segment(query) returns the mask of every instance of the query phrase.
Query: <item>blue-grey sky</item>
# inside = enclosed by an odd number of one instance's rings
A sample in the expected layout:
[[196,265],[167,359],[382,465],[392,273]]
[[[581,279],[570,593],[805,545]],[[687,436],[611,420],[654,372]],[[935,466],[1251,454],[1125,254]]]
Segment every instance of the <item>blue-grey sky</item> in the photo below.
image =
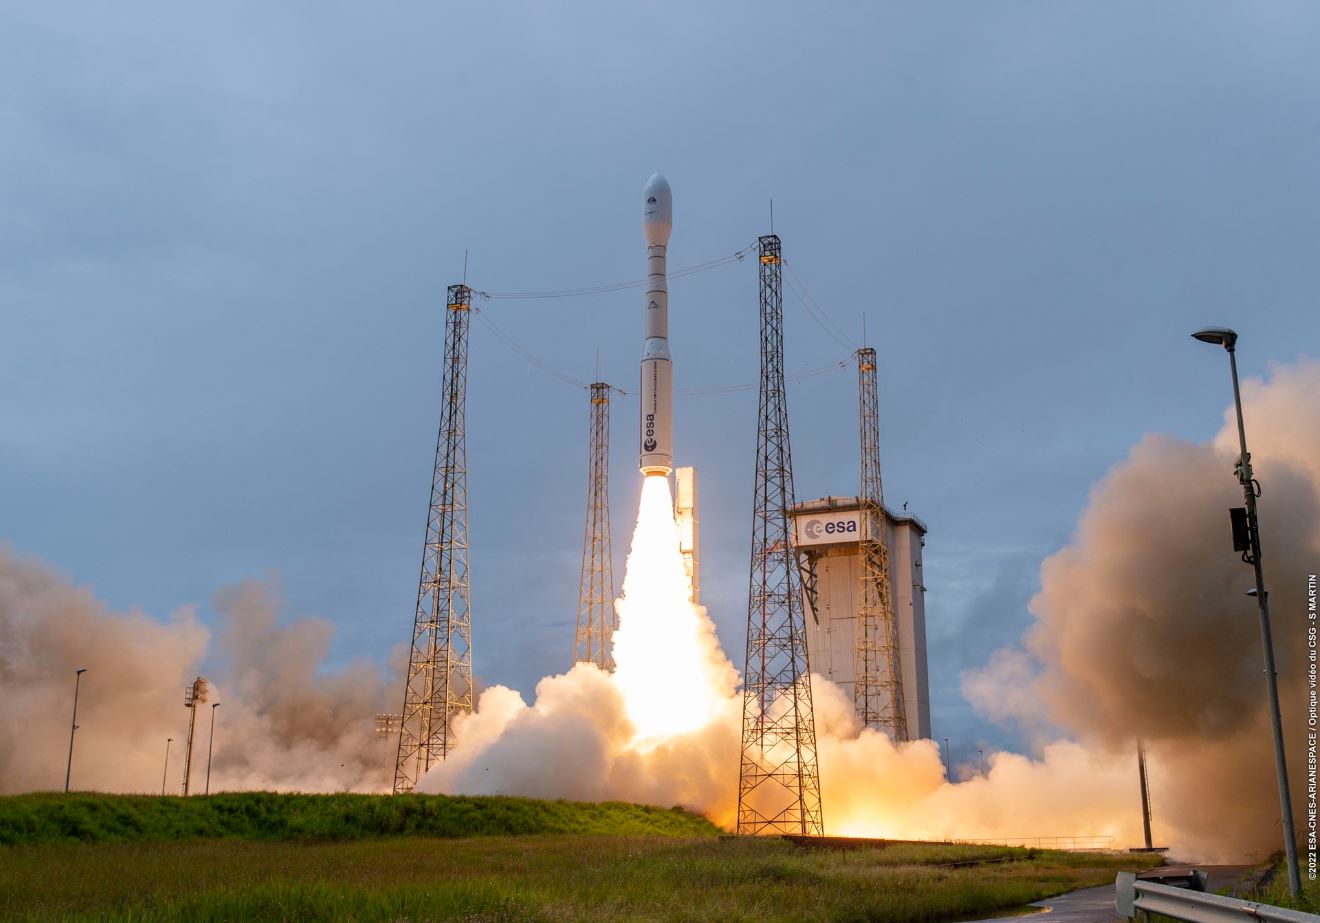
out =
[[[215,590],[253,575],[279,579],[290,614],[320,614],[338,627],[333,656],[386,659],[411,628],[439,405],[444,288],[462,276],[484,291],[562,289],[637,278],[644,272],[639,190],[654,170],[674,187],[673,269],[731,254],[768,229],[769,204],[795,274],[838,326],[878,348],[886,498],[925,519],[933,726],[965,756],[981,741],[1005,741],[962,701],[957,675],[1022,634],[1040,560],[1067,540],[1090,487],[1146,431],[1209,438],[1229,399],[1224,362],[1186,334],[1211,321],[1238,327],[1245,374],[1316,349],[1320,186],[1320,7],[1308,2],[1019,2],[759,4],[29,4],[4,11],[0,39],[0,540],[49,561],[118,608],[139,606],[158,616],[195,601],[208,619]],[[525,691],[570,659],[586,492],[586,395],[525,362],[478,323],[472,330],[468,418],[476,672]],[[702,470],[704,595],[727,652],[742,665],[756,393],[744,392],[677,399],[678,459]],[[641,293],[635,290],[576,300],[481,303],[485,318],[572,379],[606,381],[633,387],[641,348]],[[757,369],[755,268],[750,260],[671,282],[676,388],[753,382]],[[851,368],[789,386],[798,497],[856,491],[856,382]],[[611,460],[616,569],[621,575],[636,502],[634,398],[615,403]],[[791,374],[848,356],[786,292],[786,364]]]

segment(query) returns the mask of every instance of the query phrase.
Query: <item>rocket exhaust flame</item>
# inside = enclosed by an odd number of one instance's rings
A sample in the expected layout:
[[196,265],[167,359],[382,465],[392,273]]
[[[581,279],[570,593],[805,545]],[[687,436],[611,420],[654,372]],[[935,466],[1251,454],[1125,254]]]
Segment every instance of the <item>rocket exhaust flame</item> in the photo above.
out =
[[620,626],[614,637],[615,684],[621,694],[638,743],[645,746],[662,738],[694,731],[710,723],[718,714],[737,680],[732,667],[720,651],[710,620],[690,601],[691,585],[682,561],[668,478],[657,476],[644,477],[640,507],[618,610]]

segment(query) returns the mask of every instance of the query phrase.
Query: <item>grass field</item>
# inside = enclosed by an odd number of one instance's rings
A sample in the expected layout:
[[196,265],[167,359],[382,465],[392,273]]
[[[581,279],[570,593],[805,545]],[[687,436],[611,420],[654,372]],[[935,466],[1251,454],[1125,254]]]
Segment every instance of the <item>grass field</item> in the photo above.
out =
[[[654,812],[696,825],[698,833],[529,833],[527,817],[545,817],[556,825],[656,822],[649,808],[634,818],[631,806],[550,804],[514,799],[496,799],[524,809],[523,821],[507,825],[529,835],[436,837],[355,831],[352,837],[175,838],[171,826],[151,827],[152,835],[89,843],[47,842],[0,847],[0,920],[142,921],[480,921],[949,921],[1010,910],[1033,900],[1075,888],[1112,881],[1117,869],[1138,867],[1141,858],[975,846],[912,846],[836,851],[803,848],[778,839],[737,839],[712,836],[710,824],[677,811]],[[0,817],[13,812],[0,798]],[[430,799],[481,803],[487,799]]]
[[590,834],[688,836],[716,836],[720,830],[704,818],[681,810],[617,803],[553,802],[511,797],[310,795],[252,792],[186,798],[78,793],[68,795],[49,793],[0,797],[0,845],[164,841],[203,838],[234,838],[258,841],[337,841],[394,836],[457,837],[542,834]]
[[1267,904],[1296,909],[1312,913],[1320,913],[1320,881],[1308,880],[1306,855],[1303,851],[1299,856],[1302,881],[1302,892],[1297,899],[1293,899],[1289,890],[1287,869],[1282,854],[1273,857],[1273,870],[1269,881],[1253,895],[1253,899]]

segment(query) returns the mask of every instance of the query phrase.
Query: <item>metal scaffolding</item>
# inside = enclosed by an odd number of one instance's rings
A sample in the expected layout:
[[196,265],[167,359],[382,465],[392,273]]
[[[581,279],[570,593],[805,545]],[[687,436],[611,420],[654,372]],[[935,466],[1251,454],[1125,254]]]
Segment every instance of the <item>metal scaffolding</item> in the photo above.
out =
[[466,484],[465,414],[468,348],[472,291],[465,283],[448,287],[442,406],[424,550],[393,786],[394,793],[411,792],[434,762],[444,759],[455,744],[452,725],[455,715],[473,711],[468,522]]
[[909,735],[903,688],[897,618],[894,610],[888,550],[885,539],[885,518],[879,451],[879,420],[875,349],[866,346],[857,351],[859,381],[860,463],[859,517],[860,521],[857,617],[855,623],[855,709],[863,726],[884,730],[895,742],[908,741]]
[[590,430],[587,511],[583,550],[573,662],[590,661],[607,671],[614,669],[610,646],[617,622],[614,606],[614,587],[608,493],[609,384],[598,382],[590,385]]
[[769,234],[759,238],[761,365],[755,489],[737,829],[738,834],[822,835],[823,829],[808,654],[806,645],[800,565],[790,537],[788,510],[795,505],[783,367],[782,261],[779,237]]
[[190,782],[196,714],[196,706],[206,702],[209,694],[209,683],[203,677],[199,676],[185,688],[185,706],[190,712],[185,754],[185,760],[182,787],[182,792],[185,797],[190,794]]

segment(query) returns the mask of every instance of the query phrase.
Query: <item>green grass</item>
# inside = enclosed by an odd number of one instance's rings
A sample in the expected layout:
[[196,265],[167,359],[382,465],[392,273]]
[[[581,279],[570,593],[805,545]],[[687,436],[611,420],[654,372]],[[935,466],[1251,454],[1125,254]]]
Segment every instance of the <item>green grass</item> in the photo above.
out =
[[720,830],[704,818],[684,811],[620,803],[591,804],[506,797],[478,797],[273,794],[258,792],[189,797],[126,796],[94,794],[37,794],[0,797],[0,846],[72,843],[101,843],[225,838],[258,841],[339,841],[398,836],[459,837],[546,834],[604,834],[638,836],[715,836]]
[[[1113,880],[1118,869],[1135,868],[1149,859],[973,846],[910,846],[844,851],[806,849],[778,839],[581,835],[440,839],[416,837],[304,843],[209,840],[6,847],[0,851],[0,920],[134,921],[390,921],[679,921],[933,921],[966,919],[1012,909],[1042,897]],[[969,867],[949,865],[976,859],[1013,860]]]
[[1299,857],[1302,882],[1302,892],[1298,899],[1292,898],[1289,888],[1288,874],[1282,853],[1270,858],[1273,868],[1269,881],[1257,890],[1250,898],[1259,902],[1314,913],[1320,913],[1320,881],[1311,881],[1307,879],[1307,865],[1305,852],[1300,852]]
[[849,850],[806,848],[778,839],[729,839],[705,819],[683,811],[616,803],[589,804],[495,797],[240,794],[188,798],[81,794],[0,796],[0,919],[22,921],[326,921],[400,923],[427,921],[777,921],[935,921],[964,919],[1010,910],[1042,897],[1112,880],[1119,869],[1136,868],[1150,859],[973,845],[908,844]]

